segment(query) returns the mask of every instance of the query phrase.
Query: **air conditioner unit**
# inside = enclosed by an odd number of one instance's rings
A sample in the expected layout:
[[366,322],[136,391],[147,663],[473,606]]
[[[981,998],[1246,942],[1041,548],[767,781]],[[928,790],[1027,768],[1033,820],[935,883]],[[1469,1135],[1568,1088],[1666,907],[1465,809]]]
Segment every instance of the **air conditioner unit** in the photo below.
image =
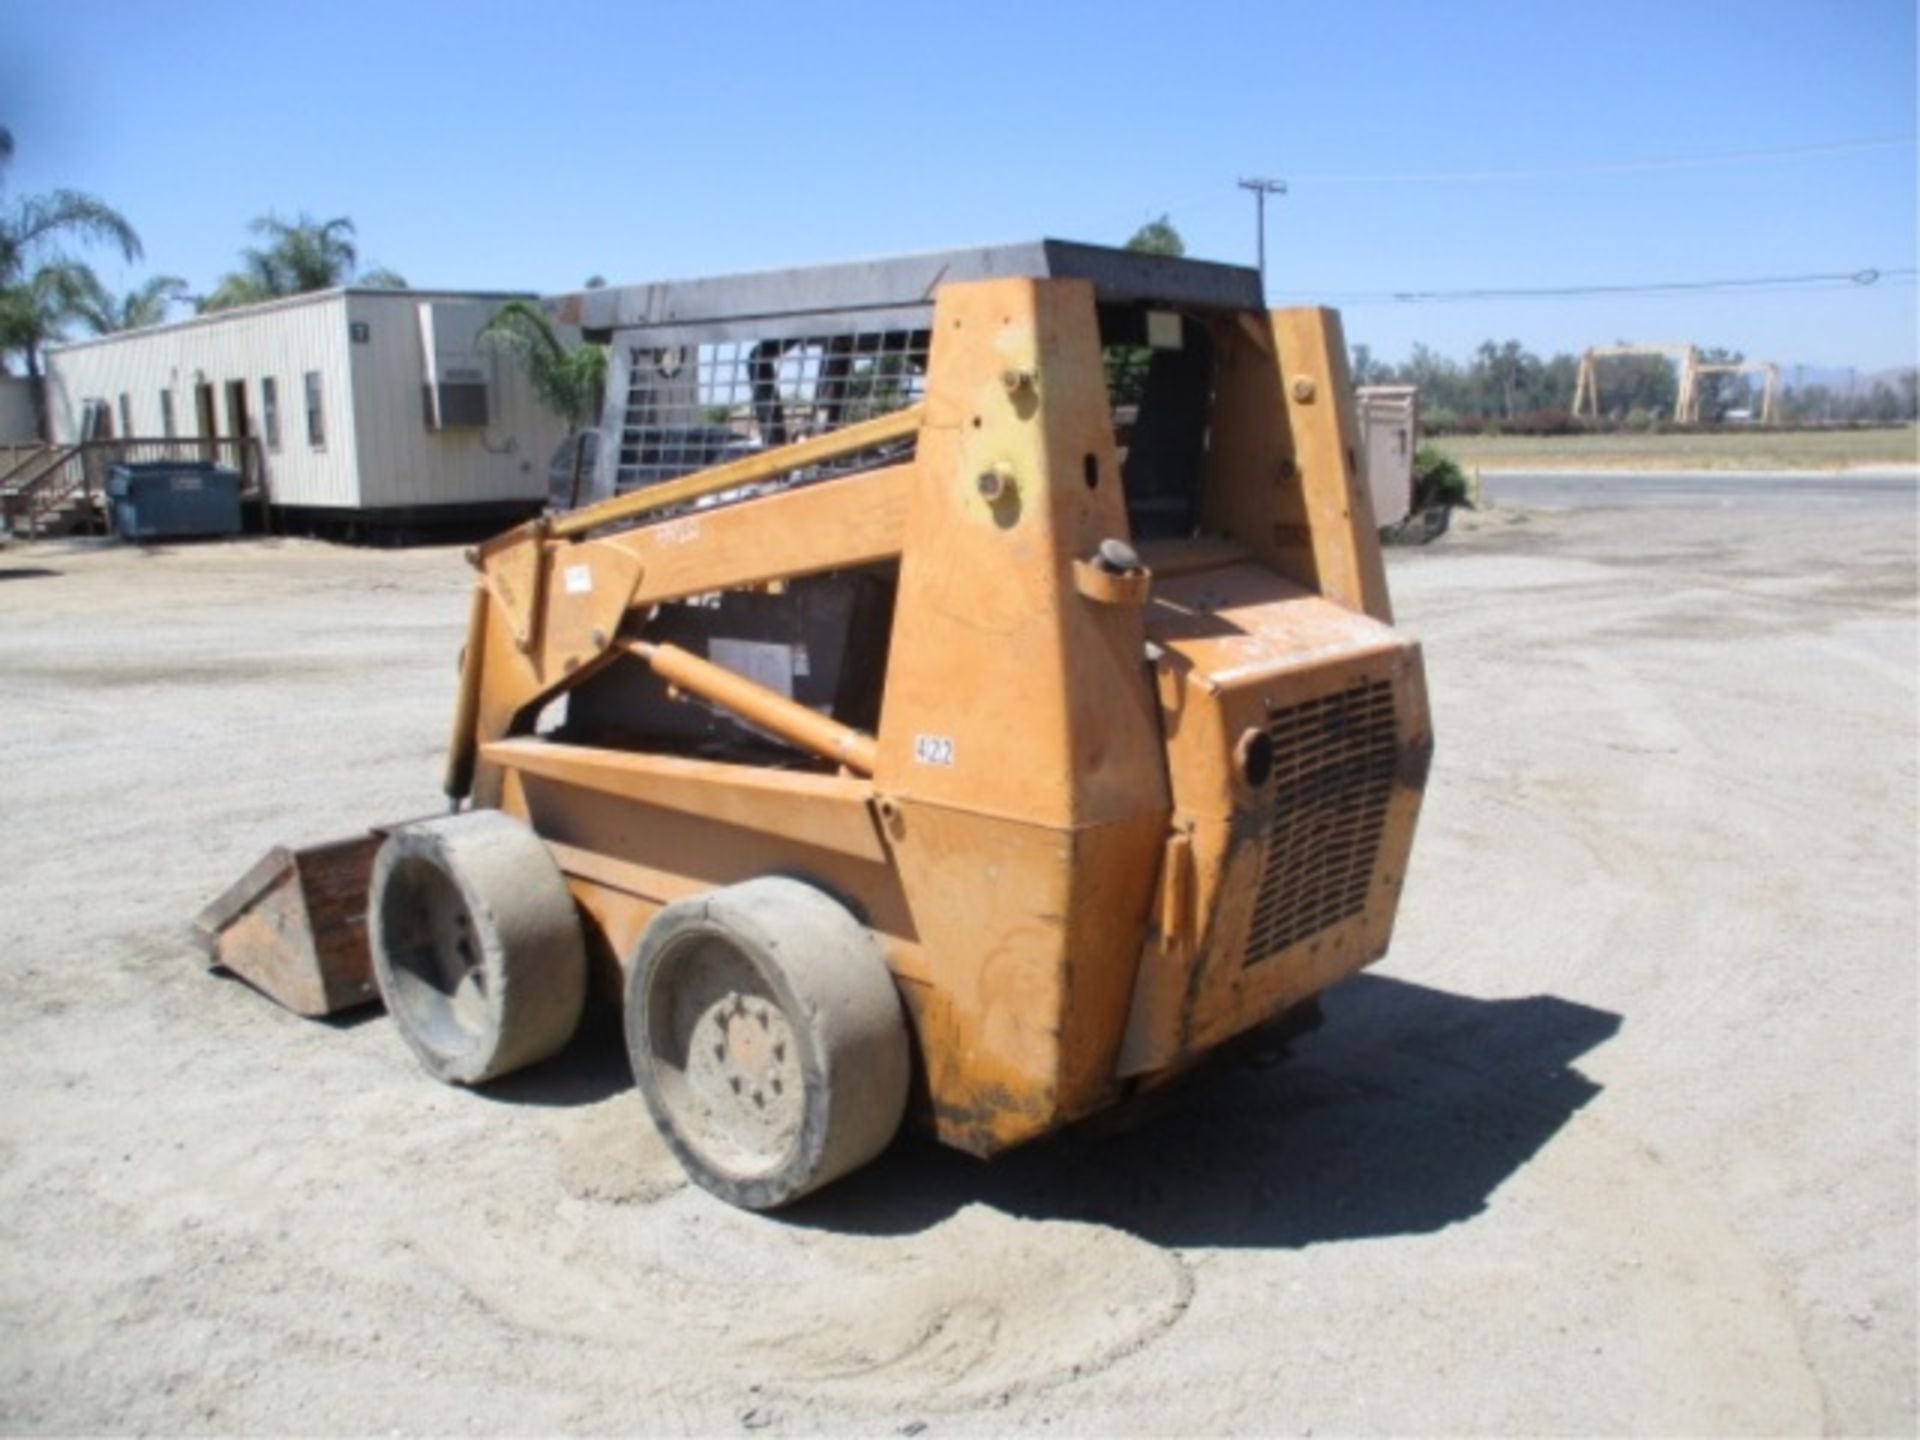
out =
[[423,380],[423,409],[426,426],[432,430],[484,428],[491,422],[490,392],[494,357],[483,349],[478,336],[494,312],[491,304],[467,302],[423,302],[417,306],[425,369]]

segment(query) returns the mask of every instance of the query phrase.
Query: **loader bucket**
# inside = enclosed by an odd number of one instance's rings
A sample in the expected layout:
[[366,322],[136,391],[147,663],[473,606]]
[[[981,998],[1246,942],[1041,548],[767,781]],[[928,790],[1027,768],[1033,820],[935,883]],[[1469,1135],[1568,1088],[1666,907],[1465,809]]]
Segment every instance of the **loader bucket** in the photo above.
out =
[[299,849],[275,847],[195,918],[196,933],[212,965],[225,968],[288,1009],[305,1016],[320,1017],[377,1000],[365,917],[373,862],[385,832],[374,832]]

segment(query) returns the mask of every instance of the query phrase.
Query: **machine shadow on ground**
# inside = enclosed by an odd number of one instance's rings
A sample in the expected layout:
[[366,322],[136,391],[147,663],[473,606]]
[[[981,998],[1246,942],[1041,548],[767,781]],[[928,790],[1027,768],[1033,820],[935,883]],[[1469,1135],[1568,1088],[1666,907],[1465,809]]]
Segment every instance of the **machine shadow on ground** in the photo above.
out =
[[[777,1215],[780,1222],[849,1234],[902,1235],[924,1231],[974,1203],[1024,1218],[1101,1223],[1160,1245],[1295,1248],[1335,1241],[1433,1232],[1472,1217],[1601,1090],[1574,1063],[1620,1031],[1622,1016],[1548,995],[1486,1001],[1377,975],[1361,975],[1323,996],[1326,1024],[1264,1068],[1232,1060],[1142,1102],[983,1163],[910,1132],[870,1166]],[[599,1104],[633,1087],[618,1016],[608,1007],[590,1007],[580,1035],[563,1057],[471,1092],[496,1104],[564,1108]]]
[[512,1105],[563,1108],[596,1104],[635,1087],[619,1014],[611,1005],[588,1003],[578,1031],[565,1052],[554,1060],[474,1088],[471,1093],[486,1100]]
[[1621,1016],[1550,996],[1484,1001],[1384,977],[1361,975],[1325,996],[1326,1026],[1267,1069],[1231,1064],[1177,1089],[1128,1129],[1080,1127],[984,1163],[911,1135],[866,1169],[781,1214],[789,1223],[851,1233],[894,1234],[923,1231],[971,1203],[1026,1218],[1072,1220],[1108,1225],[1161,1245],[1293,1248],[1334,1241],[1432,1232],[1472,1217],[1600,1090],[1573,1063],[1619,1031]]

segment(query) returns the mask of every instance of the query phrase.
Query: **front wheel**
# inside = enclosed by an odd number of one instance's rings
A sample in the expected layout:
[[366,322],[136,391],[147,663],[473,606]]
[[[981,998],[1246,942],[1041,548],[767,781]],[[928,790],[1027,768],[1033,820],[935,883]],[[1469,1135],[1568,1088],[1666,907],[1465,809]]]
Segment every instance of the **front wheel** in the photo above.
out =
[[369,900],[368,927],[378,988],[402,1036],[428,1073],[450,1084],[477,1085],[554,1055],[568,1043],[580,1020],[586,993],[587,968],[582,930],[570,894],[546,847],[526,825],[496,810],[479,810],[395,829],[376,856]]
[[663,1138],[695,1182],[736,1206],[762,1211],[786,1204],[861,1166],[885,1149],[899,1127],[907,1098],[911,1053],[899,998],[877,939],[837,901],[811,886],[785,878],[765,877],[666,906],[647,928],[628,978],[624,1026],[637,1083]]

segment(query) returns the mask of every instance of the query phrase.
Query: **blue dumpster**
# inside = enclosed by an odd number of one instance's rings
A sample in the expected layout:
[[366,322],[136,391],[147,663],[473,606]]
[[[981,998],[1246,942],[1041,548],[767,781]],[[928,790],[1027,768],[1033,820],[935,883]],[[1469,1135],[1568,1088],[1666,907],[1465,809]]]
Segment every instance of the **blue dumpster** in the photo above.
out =
[[166,461],[114,464],[107,485],[114,532],[122,538],[140,540],[176,537],[232,534],[241,531],[241,474],[205,461]]

